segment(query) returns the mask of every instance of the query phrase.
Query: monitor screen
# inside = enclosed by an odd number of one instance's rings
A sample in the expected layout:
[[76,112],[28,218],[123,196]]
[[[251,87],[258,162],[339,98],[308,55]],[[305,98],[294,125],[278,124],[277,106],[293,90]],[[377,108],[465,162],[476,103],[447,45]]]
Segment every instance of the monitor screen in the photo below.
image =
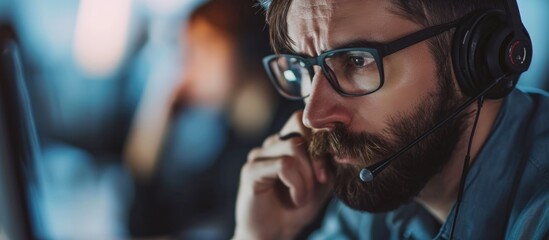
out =
[[29,187],[33,185],[31,180],[33,175],[32,167],[36,161],[38,155],[38,144],[25,83],[17,45],[11,36],[2,28],[0,32],[0,239],[31,239],[36,236],[33,230],[33,221],[30,201],[31,197]]

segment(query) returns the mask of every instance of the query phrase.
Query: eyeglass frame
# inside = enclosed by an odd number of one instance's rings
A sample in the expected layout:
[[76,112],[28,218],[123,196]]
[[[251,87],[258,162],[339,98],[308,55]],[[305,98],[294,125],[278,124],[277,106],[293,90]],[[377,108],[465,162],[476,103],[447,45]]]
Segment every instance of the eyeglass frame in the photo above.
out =
[[[270,65],[271,61],[282,56],[287,57],[292,57],[302,61],[306,65],[302,67],[309,71],[311,83],[314,78],[314,71],[313,66],[318,65],[333,89],[340,95],[348,97],[353,97],[364,96],[375,92],[383,87],[385,78],[383,64],[383,58],[404,49],[448,31],[461,25],[467,17],[466,16],[456,20],[446,23],[428,27],[387,43],[383,44],[374,44],[370,47],[340,48],[327,51],[315,57],[306,57],[290,54],[272,54],[263,58],[263,64],[269,78],[279,93],[285,97],[292,100],[301,100],[309,96],[310,94],[300,97],[291,96],[283,91],[278,82]],[[338,79],[332,79],[328,70],[332,71],[326,64],[326,58],[333,56],[341,52],[347,52],[349,51],[358,51],[367,52],[371,54],[376,62],[380,76],[380,84],[376,89],[366,93],[354,94],[350,93],[346,93],[339,87]]]

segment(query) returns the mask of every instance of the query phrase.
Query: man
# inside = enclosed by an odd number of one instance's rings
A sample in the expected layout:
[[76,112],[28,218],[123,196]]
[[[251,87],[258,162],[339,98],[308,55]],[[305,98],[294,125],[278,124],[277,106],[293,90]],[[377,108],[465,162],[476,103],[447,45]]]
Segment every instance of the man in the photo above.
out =
[[[315,218],[332,191],[337,198],[330,204],[321,229],[311,237],[334,239],[348,238],[357,239],[541,239],[549,237],[549,161],[547,156],[549,143],[549,97],[543,93],[527,93],[513,88],[520,74],[528,68],[530,51],[527,35],[516,23],[520,18],[515,5],[503,1],[353,0],[277,0],[261,3],[266,6],[273,47],[278,54],[265,59],[266,68],[278,90],[286,97],[304,100],[306,109],[293,115],[280,132],[265,140],[262,146],[251,151],[242,170],[237,202],[235,239],[291,239]],[[394,160],[384,169],[361,169],[380,163],[394,155]],[[488,10],[477,13],[480,9],[506,9],[505,13]],[[484,53],[467,55],[470,49]]]

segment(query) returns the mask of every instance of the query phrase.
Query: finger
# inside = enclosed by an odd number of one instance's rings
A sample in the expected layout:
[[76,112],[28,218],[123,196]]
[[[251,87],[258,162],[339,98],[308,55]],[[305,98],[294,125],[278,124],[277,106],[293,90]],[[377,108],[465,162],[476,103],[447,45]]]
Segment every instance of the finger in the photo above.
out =
[[293,132],[298,133],[300,133],[303,138],[305,139],[309,139],[310,134],[311,130],[304,126],[302,120],[303,112],[304,111],[300,110],[295,112],[294,112],[290,118],[288,120],[283,127],[280,132],[280,135],[283,136],[287,135]]
[[263,149],[258,147],[254,148],[248,153],[247,159],[247,162],[253,162],[261,158],[262,152]]
[[279,141],[280,141],[279,136],[278,134],[274,134],[268,137],[264,140],[262,145],[263,147],[267,147],[274,144],[275,143]]
[[248,161],[255,161],[263,159],[278,158],[287,155],[291,156],[295,156],[305,161],[308,161],[308,155],[306,151],[304,139],[300,138],[292,138],[286,141],[277,140],[273,140],[272,143],[269,143],[269,146],[265,146],[260,148],[255,148],[250,151],[248,155]]
[[[298,137],[294,137],[286,141],[276,140],[267,140],[274,142],[267,147],[253,149],[248,156],[248,162],[262,161],[277,158],[282,158],[286,156],[291,156],[299,165],[299,170],[304,178],[305,186],[308,190],[314,189],[315,180],[315,174],[312,163],[310,163],[309,156],[304,145],[304,139]],[[304,200],[308,200],[314,196],[307,194]]]
[[333,182],[328,181],[328,182],[321,184],[316,184],[315,186],[314,197],[317,203],[317,204],[321,204],[325,202],[326,201],[317,201],[320,200],[326,200],[333,192]]
[[[304,148],[294,147],[295,143],[287,142],[279,142],[267,148],[256,148],[251,151],[248,156],[248,163],[270,161],[273,159],[287,158],[291,160],[295,170],[301,172],[299,173],[303,176],[303,180],[308,193],[314,189],[315,179],[315,175],[307,153]],[[304,197],[305,200],[311,199],[312,195],[306,194]],[[283,155],[282,153],[288,153]]]
[[328,181],[328,176],[326,163],[326,159],[322,158],[313,158],[311,161],[312,170],[313,170],[316,180],[317,181],[320,183],[327,183]]
[[312,191],[312,189],[306,189],[306,185],[304,178],[299,170],[300,168],[297,161],[289,157],[280,158],[267,160],[247,163],[243,168],[241,176],[242,176],[241,181],[252,183],[254,192],[256,194],[262,193],[264,191],[271,190],[277,180],[280,180],[288,189],[292,201],[296,206],[300,206],[304,201],[308,191]]
[[281,170],[279,173],[279,177],[283,184],[287,186],[289,190],[290,196],[295,206],[302,206],[306,200],[308,193],[311,189],[307,189],[307,184],[304,177],[299,170],[299,168],[296,163],[298,163],[290,158],[282,158],[280,161],[280,166]]

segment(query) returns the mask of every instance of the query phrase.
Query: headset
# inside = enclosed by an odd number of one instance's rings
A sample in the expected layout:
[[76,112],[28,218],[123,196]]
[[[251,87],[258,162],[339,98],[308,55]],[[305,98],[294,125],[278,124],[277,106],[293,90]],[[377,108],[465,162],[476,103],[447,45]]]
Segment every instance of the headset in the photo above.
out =
[[498,99],[507,96],[515,87],[521,74],[529,68],[532,58],[532,45],[530,37],[521,20],[516,0],[507,0],[505,11],[493,9],[474,12],[455,30],[452,47],[452,59],[454,71],[461,90],[467,96],[474,96],[486,89],[498,78],[505,75],[509,75],[484,96],[489,99]]

